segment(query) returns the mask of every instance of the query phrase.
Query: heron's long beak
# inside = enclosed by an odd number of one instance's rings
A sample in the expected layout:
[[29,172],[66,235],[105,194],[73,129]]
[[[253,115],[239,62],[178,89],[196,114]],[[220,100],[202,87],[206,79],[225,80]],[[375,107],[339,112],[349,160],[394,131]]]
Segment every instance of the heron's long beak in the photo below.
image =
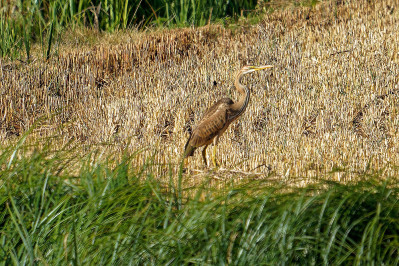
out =
[[254,70],[257,70],[255,71],[259,70],[273,68],[273,65],[263,65],[265,66],[260,66],[254,67]]

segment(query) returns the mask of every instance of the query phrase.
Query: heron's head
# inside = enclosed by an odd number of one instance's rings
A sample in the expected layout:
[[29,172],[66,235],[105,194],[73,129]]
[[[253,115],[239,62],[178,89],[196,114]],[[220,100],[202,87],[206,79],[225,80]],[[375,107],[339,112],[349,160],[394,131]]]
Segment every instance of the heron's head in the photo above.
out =
[[274,67],[271,65],[265,65],[263,66],[244,66],[241,70],[241,75],[249,73],[260,70],[272,68]]

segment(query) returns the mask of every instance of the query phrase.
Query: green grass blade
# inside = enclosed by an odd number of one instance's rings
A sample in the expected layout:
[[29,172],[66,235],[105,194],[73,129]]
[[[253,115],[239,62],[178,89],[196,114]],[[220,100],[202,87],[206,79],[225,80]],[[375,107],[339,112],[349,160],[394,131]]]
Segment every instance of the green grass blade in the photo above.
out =
[[[9,197],[13,210],[12,212],[7,203],[7,209],[11,218],[12,222],[13,222],[20,236],[26,250],[27,250],[30,260],[32,264],[35,262],[35,258],[33,248],[32,241],[27,229],[25,226],[25,223],[15,204],[13,197],[10,194]],[[14,214],[15,212],[16,216],[15,218]]]

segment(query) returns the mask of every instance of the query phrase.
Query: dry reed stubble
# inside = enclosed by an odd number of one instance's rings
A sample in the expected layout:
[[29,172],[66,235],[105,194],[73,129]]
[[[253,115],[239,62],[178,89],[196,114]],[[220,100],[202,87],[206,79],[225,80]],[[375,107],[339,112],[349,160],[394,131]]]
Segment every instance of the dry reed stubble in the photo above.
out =
[[[244,64],[275,64],[275,69],[270,72],[257,73],[244,79],[252,93],[250,105],[240,120],[231,126],[218,144],[218,154],[224,168],[233,170],[228,174],[218,173],[225,177],[259,176],[265,178],[270,174],[283,178],[298,176],[311,180],[334,169],[342,169],[329,176],[337,180],[348,180],[369,169],[384,169],[387,175],[397,173],[393,166],[398,164],[398,95],[388,96],[378,105],[363,111],[361,121],[356,119],[358,110],[382,95],[397,88],[399,73],[398,69],[399,34],[397,30],[399,11],[392,8],[396,1],[383,1],[370,6],[365,0],[343,5],[332,2],[324,3],[311,10],[305,8],[276,12],[267,16],[261,24],[234,33],[217,26],[194,29],[174,30],[149,34],[137,34],[118,45],[100,44],[85,52],[63,49],[60,58],[49,63],[38,62],[15,69],[2,68],[0,81],[1,91],[0,101],[1,135],[4,140],[27,129],[41,116],[48,117],[36,131],[37,135],[46,136],[61,132],[66,143],[72,137],[85,144],[112,143],[105,149],[112,151],[147,149],[137,157],[137,166],[156,151],[154,159],[160,178],[169,178],[165,172],[169,163],[178,164],[190,128],[213,102],[226,95],[237,96],[232,87],[234,72]],[[190,169],[202,169],[202,157],[198,153],[190,162]],[[190,182],[196,182],[209,174],[208,170],[200,172]],[[366,137],[355,130],[353,120],[358,121]],[[302,134],[307,129],[311,134]]]

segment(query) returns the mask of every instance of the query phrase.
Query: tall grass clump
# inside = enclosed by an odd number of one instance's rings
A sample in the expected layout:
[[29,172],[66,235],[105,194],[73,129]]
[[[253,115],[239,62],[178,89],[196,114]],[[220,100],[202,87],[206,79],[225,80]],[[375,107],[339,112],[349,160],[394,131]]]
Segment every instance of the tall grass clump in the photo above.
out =
[[201,26],[220,18],[231,17],[237,17],[237,15],[251,12],[256,8],[257,0],[235,1],[203,0],[199,1],[185,0],[178,1],[162,0],[145,1],[133,0],[77,0],[62,1],[58,0],[20,1],[12,1],[0,0],[0,57],[17,58],[24,54],[29,61],[31,43],[39,43],[43,49],[45,58],[49,57],[54,32],[59,32],[65,29],[80,27],[86,27],[109,32],[130,27],[140,27],[152,25],[181,26]]
[[11,2],[2,0],[0,11],[0,37],[2,37],[0,41],[0,56],[12,60],[16,58],[23,59],[22,55],[26,55],[26,61],[30,60],[31,48],[33,43],[38,43],[43,51],[43,55],[48,59],[53,39],[53,31],[59,31],[65,22],[65,11],[61,1],[53,1],[47,3],[43,1],[13,1]]
[[2,147],[0,157],[1,168],[0,173],[0,260],[2,265],[17,264],[138,264],[191,264],[294,264],[303,265],[326,264],[361,264],[394,265],[399,263],[399,189],[393,177],[382,182],[380,173],[364,177],[364,181],[346,184],[325,181],[315,185],[300,187],[265,180],[226,184],[224,188],[216,190],[205,182],[201,185],[189,188],[183,184],[190,177],[170,171],[170,183],[157,182],[151,170],[154,166],[150,160],[142,167],[136,167],[133,159],[138,154],[126,155],[117,160],[98,151],[82,153],[70,143],[54,151],[49,140],[40,146],[23,144],[24,137],[15,145]]

